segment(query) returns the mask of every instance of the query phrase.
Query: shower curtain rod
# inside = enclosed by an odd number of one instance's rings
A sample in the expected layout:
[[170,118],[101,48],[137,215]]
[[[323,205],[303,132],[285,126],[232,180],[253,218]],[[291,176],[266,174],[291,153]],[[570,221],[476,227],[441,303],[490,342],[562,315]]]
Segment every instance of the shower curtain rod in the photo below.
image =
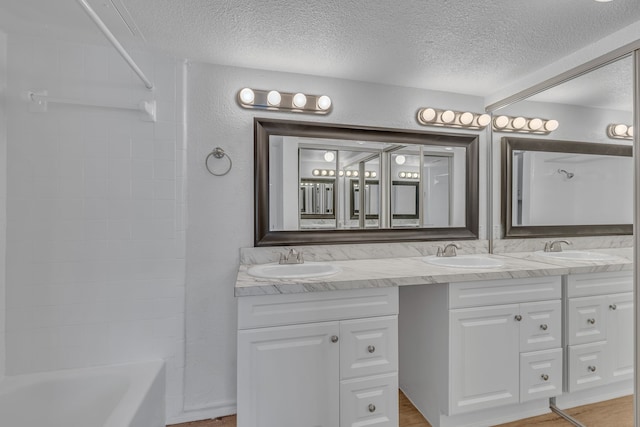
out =
[[145,75],[132,58],[111,32],[101,19],[91,7],[86,0],[76,0],[79,4],[93,21],[99,29],[136,74],[142,81],[147,89],[153,90],[154,86],[151,82]]

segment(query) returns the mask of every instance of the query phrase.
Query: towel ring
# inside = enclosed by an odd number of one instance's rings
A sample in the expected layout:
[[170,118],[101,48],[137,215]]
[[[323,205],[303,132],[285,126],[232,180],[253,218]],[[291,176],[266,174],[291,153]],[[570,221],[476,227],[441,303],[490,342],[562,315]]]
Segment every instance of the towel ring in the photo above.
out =
[[[220,147],[216,147],[212,152],[207,155],[205,162],[205,167],[207,168],[208,172],[215,176],[223,176],[227,174],[232,168],[232,160],[224,150]],[[210,169],[208,164],[209,160],[212,156],[217,159],[221,159],[226,156],[229,164],[227,169],[221,173],[215,173]]]

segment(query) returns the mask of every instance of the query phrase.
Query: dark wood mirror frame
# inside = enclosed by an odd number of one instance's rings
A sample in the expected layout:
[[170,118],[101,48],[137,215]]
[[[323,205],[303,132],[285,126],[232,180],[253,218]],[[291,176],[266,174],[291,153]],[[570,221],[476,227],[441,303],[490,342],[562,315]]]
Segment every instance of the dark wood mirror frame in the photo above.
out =
[[619,156],[632,156],[632,147],[627,145],[594,143],[571,141],[550,140],[502,137],[502,225],[505,232],[505,238],[561,237],[597,236],[610,235],[633,235],[633,224],[573,225],[537,226],[513,226],[512,198],[513,184],[512,180],[513,168],[513,151],[521,150],[532,151],[570,153]]
[[[479,176],[478,135],[446,134],[408,130],[296,121],[254,118],[254,199],[255,207],[254,246],[276,246],[287,245],[377,243],[411,241],[464,240],[478,239],[479,215]],[[272,135],[399,143],[461,147],[466,148],[466,168],[465,227],[395,229],[319,230],[269,231],[269,137]]]

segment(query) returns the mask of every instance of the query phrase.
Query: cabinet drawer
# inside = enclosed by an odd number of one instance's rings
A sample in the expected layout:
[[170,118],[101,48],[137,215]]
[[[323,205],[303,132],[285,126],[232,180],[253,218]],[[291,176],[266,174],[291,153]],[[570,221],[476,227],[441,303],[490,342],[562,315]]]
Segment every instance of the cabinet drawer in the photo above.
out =
[[365,379],[341,381],[340,390],[340,427],[346,427],[374,426],[379,427],[398,427],[398,386],[397,373],[374,377],[369,377]]
[[607,336],[607,327],[605,306],[607,302],[606,296],[601,296],[590,297],[574,298],[569,300],[568,307],[568,345],[574,345],[605,340]]
[[532,400],[556,396],[562,394],[562,348],[520,354],[520,401],[523,403]]
[[520,332],[520,351],[525,352],[555,348],[561,348],[561,300],[549,301],[520,304],[520,314],[522,317],[522,322]]
[[327,291],[293,294],[255,296],[238,298],[238,328],[243,329],[338,320],[377,316],[398,315],[398,288],[373,288],[353,290]]
[[592,273],[586,274],[569,275],[567,278],[567,298],[577,297],[599,295],[623,292],[629,292],[633,291],[633,271],[620,271],[618,272]]
[[346,379],[398,371],[398,365],[398,335],[397,316],[374,318],[345,321],[340,322],[340,370],[342,379]]
[[606,350],[607,341],[571,346],[568,347],[569,372],[568,379],[568,391],[571,392],[590,388],[606,384],[609,376],[607,371],[608,365]]
[[479,281],[450,283],[449,288],[449,308],[457,308],[515,303],[561,299],[561,276],[556,276],[545,277],[516,279],[507,279],[488,281]]

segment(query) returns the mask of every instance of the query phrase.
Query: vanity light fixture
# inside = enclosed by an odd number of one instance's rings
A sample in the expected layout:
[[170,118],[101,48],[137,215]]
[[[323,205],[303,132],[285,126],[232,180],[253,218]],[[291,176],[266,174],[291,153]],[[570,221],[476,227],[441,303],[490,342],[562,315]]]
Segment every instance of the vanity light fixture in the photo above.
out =
[[491,119],[490,114],[481,114],[463,111],[443,110],[428,107],[419,109],[417,115],[417,120],[421,125],[471,129],[482,129],[490,123]]
[[281,92],[274,90],[263,90],[248,88],[242,88],[237,95],[237,101],[241,107],[249,109],[264,109],[272,111],[279,111],[303,113],[314,114],[327,114],[331,111],[332,101],[327,95],[312,95],[301,93],[293,93]]
[[398,178],[411,179],[416,179],[420,178],[420,174],[417,172],[406,171],[402,171],[398,172]]
[[[336,173],[336,170],[320,169],[315,169],[311,171],[313,176],[320,176],[324,177],[328,176],[331,177],[335,177]],[[347,171],[340,170],[338,172],[338,176],[357,177],[359,176],[359,171],[351,170],[345,170]],[[377,178],[377,171],[365,171],[364,175],[366,179],[367,178]]]
[[512,116],[501,115],[494,118],[492,127],[494,131],[499,132],[529,133],[546,135],[558,128],[559,124],[557,120],[550,119],[530,118],[519,116],[512,117]]
[[634,129],[633,126],[629,126],[624,124],[611,124],[607,126],[606,132],[608,137],[613,139],[617,139],[632,140],[633,138]]

